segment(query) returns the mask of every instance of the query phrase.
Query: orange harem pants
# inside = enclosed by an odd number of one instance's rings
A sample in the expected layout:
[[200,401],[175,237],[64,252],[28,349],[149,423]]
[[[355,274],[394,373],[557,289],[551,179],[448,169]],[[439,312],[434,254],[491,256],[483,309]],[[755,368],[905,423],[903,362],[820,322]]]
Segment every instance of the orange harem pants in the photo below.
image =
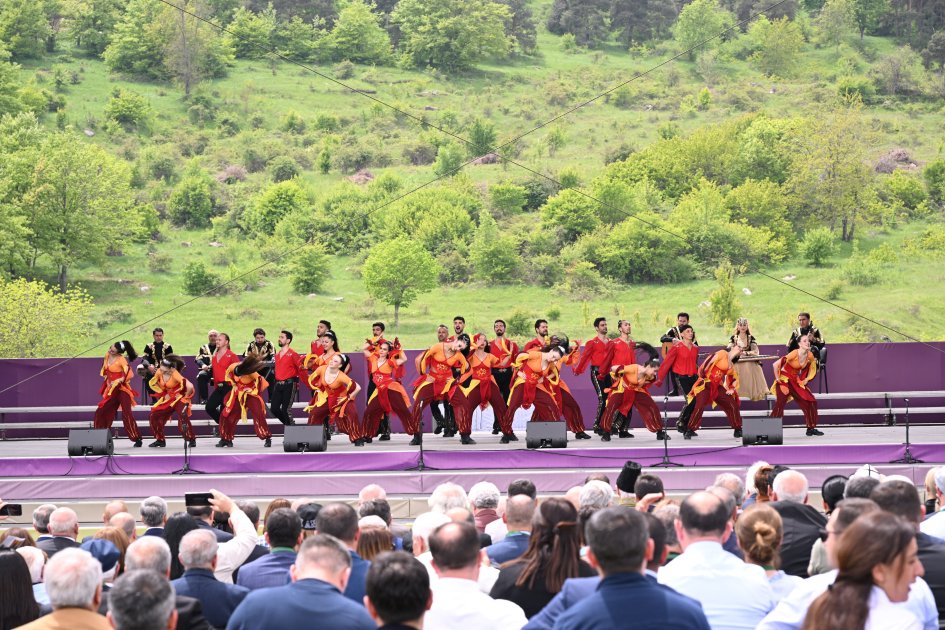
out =
[[125,430],[129,439],[134,442],[139,441],[141,437],[132,412],[133,406],[132,397],[125,391],[117,388],[95,411],[93,425],[96,429],[111,428],[117,411],[120,407],[122,414],[122,419]]
[[150,426],[153,436],[158,440],[165,441],[165,426],[175,412],[177,414],[178,422],[178,426],[184,439],[189,440],[195,440],[196,438],[190,419],[190,413],[188,413],[186,418],[183,417],[184,411],[188,409],[188,405],[184,402],[178,401],[173,407],[169,406],[156,410],[152,409],[149,418]]
[[[816,428],[818,421],[818,410],[816,400],[806,400],[805,395],[813,397],[809,390],[799,387],[793,380],[789,380],[786,384],[780,382],[776,383],[776,401],[771,413],[771,417],[779,417],[783,416],[788,397],[790,395],[802,410],[807,429]],[[786,385],[789,390],[789,394],[783,393],[781,387],[782,385]]]
[[[717,391],[715,402],[717,406],[721,408],[726,415],[731,427],[737,430],[742,429],[742,422],[738,400],[729,394],[721,386]],[[711,398],[711,387],[707,386],[694,397],[691,403],[687,407],[691,407],[688,426],[688,431],[697,431],[700,427],[703,414],[705,407],[713,402]]]
[[[481,387],[477,386],[467,395],[457,386],[450,398],[450,402],[453,407],[458,431],[462,435],[467,435],[471,433],[472,417],[476,408],[482,403],[482,396]],[[491,406],[496,420],[499,424],[503,434],[508,435],[513,433],[512,424],[508,412],[508,407],[497,386],[492,383],[488,402]]]
[[[246,400],[247,412],[253,419],[255,433],[259,439],[264,440],[271,437],[266,418],[265,406],[260,396],[248,396]],[[235,429],[241,418],[241,408],[237,400],[229,412],[224,410],[220,423],[220,439],[234,440]]]
[[438,395],[437,392],[442,386],[442,381],[438,384],[434,381],[426,381],[415,388],[413,394],[414,401],[411,410],[411,420],[409,425],[405,425],[405,433],[415,435],[422,433],[422,418],[423,408],[435,401],[444,401],[448,403],[448,393],[443,395]]
[[333,421],[340,432],[348,435],[350,443],[369,435],[364,433],[359,423],[354,401],[350,400],[344,406],[344,413],[339,413],[337,406],[333,409],[329,402],[313,408],[309,414],[308,425],[323,425],[328,421]]
[[[377,435],[380,422],[387,413],[380,399],[380,390],[376,388],[368,403],[364,415],[364,437],[372,437]],[[411,432],[407,429],[412,426],[412,420],[411,411],[400,392],[396,390],[388,390],[387,394],[391,410],[400,420],[406,432]]]
[[647,393],[633,390],[625,390],[624,392],[610,393],[601,421],[601,430],[606,433],[611,431],[614,419],[617,413],[624,413],[621,409],[628,395],[633,394],[632,402],[624,415],[629,416],[630,410],[636,408],[642,417],[646,430],[655,433],[663,429],[659,409],[656,404]]

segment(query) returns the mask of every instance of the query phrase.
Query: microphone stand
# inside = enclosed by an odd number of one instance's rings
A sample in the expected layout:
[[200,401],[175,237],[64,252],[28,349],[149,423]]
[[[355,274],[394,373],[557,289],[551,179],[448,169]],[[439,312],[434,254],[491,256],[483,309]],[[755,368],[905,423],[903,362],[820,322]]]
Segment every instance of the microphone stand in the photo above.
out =
[[654,464],[654,467],[684,467],[684,465],[680,463],[674,462],[670,459],[668,449],[668,400],[669,396],[664,394],[663,427],[663,450],[664,450],[661,463]]
[[911,454],[910,429],[909,404],[909,399],[905,398],[906,409],[905,413],[906,435],[905,449],[904,456],[898,459],[892,460],[888,463],[914,464],[919,463],[924,463],[924,461],[916,458]]
[[[407,471],[415,471],[422,472],[428,470],[438,470],[437,468],[431,467],[426,465],[424,459],[423,432],[423,423],[422,420],[420,425],[421,433],[421,439],[419,445],[418,460],[416,465],[405,469]],[[435,419],[433,421],[435,424]]]
[[184,448],[183,463],[181,468],[172,472],[171,474],[179,475],[188,474],[205,474],[205,471],[202,471],[191,468],[190,463],[189,441],[186,437],[187,429],[193,430],[193,426],[189,418],[185,419],[182,416],[178,416],[183,423],[182,432],[183,436]]

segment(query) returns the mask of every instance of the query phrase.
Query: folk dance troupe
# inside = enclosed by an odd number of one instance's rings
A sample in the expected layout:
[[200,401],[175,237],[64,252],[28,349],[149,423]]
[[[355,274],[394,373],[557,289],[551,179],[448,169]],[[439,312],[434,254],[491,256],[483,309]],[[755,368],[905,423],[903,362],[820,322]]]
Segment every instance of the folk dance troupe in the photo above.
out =
[[[285,425],[295,424],[291,410],[302,382],[313,392],[305,409],[307,424],[322,427],[327,438],[343,434],[355,447],[390,438],[390,417],[397,416],[414,446],[423,443],[423,411],[430,407],[435,434],[460,437],[461,445],[476,444],[471,435],[475,411],[491,409],[494,419],[493,431],[504,445],[518,440],[512,424],[518,410],[531,410],[531,421],[563,421],[576,439],[590,439],[582,410],[562,376],[567,367],[577,376],[588,372],[597,400],[592,430],[604,441],[629,437],[632,412],[636,410],[644,427],[659,440],[671,440],[650,390],[668,384],[669,394],[686,397],[674,427],[688,440],[698,436],[705,409],[720,407],[737,439],[743,434],[739,399],[761,400],[770,394],[775,400],[770,416],[780,417],[792,400],[802,411],[808,436],[820,436],[816,398],[809,386],[826,359],[827,346],[807,313],[800,313],[783,357],[761,355],[746,318],[739,318],[726,347],[702,356],[688,313],[679,313],[676,324],[660,338],[660,349],[633,339],[631,322],[619,319],[616,336],[610,337],[606,317],[593,320],[594,335],[587,343],[549,332],[546,319],[535,321],[535,336],[521,347],[506,336],[506,322],[494,321],[494,338],[465,332],[465,318],[455,317],[452,336],[445,324],[437,328],[437,342],[417,355],[415,365],[417,376],[408,389],[403,382],[407,356],[398,339],[387,340],[383,322],[375,322],[361,349],[367,365],[364,413],[359,416],[357,400],[363,389],[347,355],[340,351],[337,335],[325,319],[318,322],[315,338],[304,355],[292,349],[293,333],[281,330],[275,347],[260,327],[242,357],[231,350],[229,334],[212,330],[196,357],[198,372],[196,385],[184,376],[184,362],[163,339],[164,331],[158,327],[137,371],[152,402],[149,419],[153,448],[166,447],[165,426],[176,417],[181,437],[193,448],[197,443],[191,419],[195,397],[218,426],[214,430],[217,448],[233,447],[238,422],[252,420],[256,437],[270,448],[272,436],[267,423],[267,397],[271,414]],[[135,348],[124,339],[109,346],[100,371],[102,379],[93,427],[110,429],[119,411],[127,437],[138,448],[144,443],[132,413],[138,394],[133,388]],[[773,359],[773,384],[767,385],[760,362]]]

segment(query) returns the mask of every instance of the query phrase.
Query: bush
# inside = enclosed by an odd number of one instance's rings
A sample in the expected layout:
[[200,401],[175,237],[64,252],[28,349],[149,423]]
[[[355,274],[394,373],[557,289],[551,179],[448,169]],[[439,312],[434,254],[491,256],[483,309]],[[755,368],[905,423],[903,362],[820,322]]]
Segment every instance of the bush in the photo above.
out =
[[171,220],[175,225],[199,228],[210,227],[210,219],[214,213],[214,201],[210,182],[206,177],[197,175],[185,178],[174,191],[168,201],[168,213]]
[[463,150],[451,141],[440,146],[433,167],[434,173],[439,177],[454,176],[463,163]]
[[142,125],[150,115],[150,107],[147,101],[141,95],[127,90],[115,89],[105,107],[104,112],[106,118],[126,127],[136,127]]
[[321,245],[310,245],[303,248],[290,256],[288,265],[290,279],[293,289],[297,293],[305,295],[320,292],[330,275],[327,255]]
[[295,213],[307,209],[308,203],[304,191],[296,182],[291,180],[272,184],[261,193],[254,202],[247,221],[253,229],[265,234],[271,235],[282,219]]
[[880,281],[882,272],[880,263],[867,257],[859,256],[852,256],[843,266],[841,272],[841,278],[851,285],[858,286],[872,286]]
[[826,300],[838,300],[841,296],[845,285],[842,279],[833,279],[828,286],[825,293]]
[[345,80],[352,78],[354,74],[355,68],[354,63],[346,59],[337,63],[333,68],[333,73],[336,79]]
[[148,257],[148,268],[151,273],[168,273],[174,258],[169,254],[152,253]]
[[843,98],[849,98],[857,94],[864,102],[869,102],[875,95],[875,87],[872,80],[867,77],[857,76],[844,76],[837,79],[837,94]]
[[507,330],[507,334],[511,337],[530,337],[534,331],[534,322],[536,317],[530,313],[517,309],[513,313],[506,318]]
[[207,270],[202,262],[194,261],[187,264],[183,272],[183,283],[182,287],[185,294],[193,296],[199,296],[214,290],[220,284],[221,280],[218,275]]
[[801,244],[801,252],[807,262],[811,265],[819,267],[825,265],[829,258],[833,256],[836,250],[836,235],[828,228],[822,227],[807,231]]
[[403,151],[403,157],[412,165],[418,166],[432,164],[436,158],[437,148],[432,144],[422,141],[418,141],[405,147]]
[[290,110],[281,118],[280,129],[283,131],[298,135],[305,133],[306,127],[306,123],[300,114],[294,110]]
[[525,275],[530,281],[533,284],[545,287],[555,287],[560,285],[564,281],[565,275],[565,267],[560,257],[547,254],[537,254],[526,259],[527,271]]
[[626,160],[635,150],[630,144],[622,143],[617,147],[606,150],[604,161],[605,165]]
[[347,142],[343,142],[331,150],[331,165],[343,173],[350,174],[369,166],[376,160],[376,154],[366,143],[355,140],[352,140]]
[[279,156],[270,161],[268,166],[271,176],[275,182],[281,182],[290,180],[300,175],[300,168],[296,161],[291,156]]
[[499,182],[489,187],[490,206],[500,218],[520,214],[527,200],[527,192],[525,187],[517,184],[505,182]]
[[928,163],[923,173],[923,177],[925,181],[928,192],[929,198],[936,203],[941,204],[945,201],[945,160],[939,159]]

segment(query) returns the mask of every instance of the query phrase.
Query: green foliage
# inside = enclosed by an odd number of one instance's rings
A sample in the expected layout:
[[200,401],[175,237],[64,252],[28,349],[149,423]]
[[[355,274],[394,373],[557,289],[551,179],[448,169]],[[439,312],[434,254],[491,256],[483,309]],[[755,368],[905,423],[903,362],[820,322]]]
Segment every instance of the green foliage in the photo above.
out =
[[789,208],[781,187],[770,181],[760,181],[748,180],[733,189],[725,196],[725,205],[733,222],[742,223],[770,234],[770,246],[772,250],[772,260],[778,260],[790,253],[790,244],[793,240],[795,231],[790,219]]
[[279,156],[270,161],[268,167],[272,177],[275,182],[281,182],[289,180],[299,176],[301,172],[299,165],[291,156]]
[[440,145],[433,166],[434,173],[439,177],[452,176],[456,174],[463,164],[463,153],[461,148],[454,143],[449,142]]
[[815,22],[819,39],[824,44],[833,46],[839,50],[839,46],[852,31],[855,26],[853,14],[853,8],[851,0],[827,0],[817,17]]
[[600,225],[600,221],[598,208],[600,204],[574,190],[568,189],[561,192],[548,200],[541,210],[542,222],[547,228],[558,230],[563,243],[571,243],[581,235],[593,231]]
[[300,17],[296,15],[287,22],[279,22],[277,36],[274,37],[278,53],[287,58],[296,61],[309,61],[318,56],[319,39],[323,34],[322,28],[323,24],[320,20],[315,22],[306,22]]
[[843,76],[838,79],[836,84],[837,88],[837,92],[840,97],[847,99],[853,97],[858,97],[865,101],[870,101],[875,95],[876,90],[872,80],[868,77],[862,76]]
[[83,289],[73,287],[65,291],[57,291],[40,281],[30,281],[23,279],[7,280],[0,276],[0,358],[32,358],[52,356],[70,356],[85,349],[91,334],[93,301],[90,295]]
[[19,74],[19,64],[9,63],[10,53],[0,46],[0,115],[7,114],[15,114],[29,109],[36,113],[40,113],[26,104],[22,97],[21,86]]
[[439,268],[432,255],[420,243],[401,237],[381,242],[372,248],[362,268],[362,276],[366,290],[374,298],[394,307],[394,327],[398,326],[400,308],[408,306],[421,294],[428,292],[436,287]]
[[298,135],[303,134],[306,130],[307,126],[303,117],[295,110],[289,109],[283,116],[280,123],[280,129],[286,132]]
[[923,172],[923,176],[928,192],[929,198],[934,202],[941,205],[945,202],[945,160],[941,159],[937,159],[927,164]]
[[255,199],[248,217],[249,226],[252,231],[265,234],[272,234],[276,227],[283,218],[297,212],[304,212],[308,210],[309,204],[305,193],[295,179],[271,184]]
[[429,187],[397,201],[384,210],[382,214],[375,219],[378,224],[380,233],[384,234],[385,238],[402,236],[420,244],[433,253],[437,253],[468,244],[473,232],[473,218],[478,216],[481,209],[481,201],[474,191],[461,185]]
[[860,253],[856,242],[854,242],[853,251],[850,258],[845,262],[841,269],[841,278],[846,282],[854,286],[872,286],[880,281],[882,273],[882,262],[876,257],[868,255],[865,256]]
[[527,337],[532,334],[534,330],[533,326],[536,318],[532,313],[517,309],[513,313],[505,318],[507,326],[507,335],[510,337],[516,337],[520,338]]
[[489,189],[490,203],[490,207],[500,218],[515,215],[521,213],[527,200],[527,191],[525,187],[520,185],[508,182],[501,182],[491,185]]
[[753,22],[748,31],[748,37],[752,40],[755,51],[751,59],[759,70],[768,75],[784,77],[794,76],[799,60],[799,56],[804,43],[804,37],[799,25],[785,17],[779,20],[769,21],[765,16],[761,16]]
[[917,177],[911,175],[901,170],[896,170],[890,176],[886,178],[882,185],[882,194],[889,203],[898,204],[909,210],[914,211],[927,200],[928,195],[922,181]]
[[272,47],[272,36],[276,30],[276,16],[271,4],[269,8],[257,14],[243,7],[238,8],[234,14],[232,20],[227,26],[228,31],[226,38],[236,57],[254,59],[265,58],[268,50]]
[[468,139],[470,143],[467,146],[467,153],[468,157],[473,158],[484,155],[492,151],[496,144],[496,140],[497,136],[494,124],[490,121],[476,117],[470,126],[468,132]]
[[215,207],[211,180],[205,175],[200,174],[189,176],[183,179],[171,195],[167,205],[169,218],[175,225],[199,228],[205,228],[210,226],[210,218],[214,215]]
[[[695,0],[683,8],[673,28],[674,36],[679,46],[684,50],[688,51],[689,60],[694,62],[699,51],[716,47],[719,43],[718,34],[734,25],[734,15],[719,6],[718,0]],[[717,38],[707,42],[711,38]]]
[[889,9],[889,0],[851,0],[852,14],[853,20],[859,31],[861,41],[866,31],[874,29],[878,25],[880,20]]
[[561,35],[567,34],[573,35],[577,46],[596,46],[602,43],[608,36],[608,12],[611,4],[606,0],[555,0],[546,23],[548,30],[553,33]]
[[[568,293],[582,300],[588,300],[602,293],[605,287],[605,283],[600,273],[593,264],[587,261],[578,261],[571,265],[567,270],[565,274],[565,282]],[[549,312],[549,319],[552,319]]]
[[330,277],[330,262],[322,245],[309,245],[291,254],[288,264],[290,281],[295,292],[304,295],[322,292],[325,283]]
[[505,33],[505,22],[512,16],[508,7],[489,0],[439,0],[433,3],[423,0],[400,0],[390,19],[399,26],[402,38],[399,45],[405,64],[417,67],[431,66],[451,71],[466,69],[484,57],[502,57],[510,51],[510,39]]
[[354,62],[365,63],[382,63],[388,60],[391,54],[391,45],[389,35],[380,25],[380,16],[376,15],[366,3],[361,0],[352,0],[340,10],[334,29],[320,42],[320,46],[332,61],[346,59]]
[[110,70],[144,77],[163,78],[167,75],[163,65],[165,40],[159,27],[159,19],[163,5],[157,0],[129,0],[122,18],[115,26],[110,42],[101,55]]
[[805,234],[800,246],[802,254],[809,264],[818,267],[823,267],[835,253],[837,246],[836,236],[833,231],[828,228],[823,227],[809,230]]
[[514,39],[518,52],[529,54],[535,51],[537,40],[537,32],[536,23],[528,0],[498,0],[498,3],[507,6],[510,12],[510,17],[505,24],[506,35]]
[[151,109],[146,99],[133,91],[116,88],[109,99],[104,110],[105,117],[127,128],[133,128],[145,125],[151,114]]
[[0,6],[0,39],[15,59],[31,58],[40,56],[43,52],[46,39],[51,33],[48,19],[43,10],[43,4],[37,0],[5,0]]
[[498,226],[494,218],[487,212],[481,212],[476,234],[470,246],[470,258],[478,278],[492,283],[510,283],[516,276],[519,264],[519,256],[515,239],[509,236],[500,234]]
[[713,272],[718,287],[710,294],[710,318],[713,323],[725,329],[731,328],[741,313],[742,308],[735,283],[735,279],[737,271],[733,265],[726,260],[721,263]]
[[881,58],[870,70],[870,75],[883,93],[893,95],[915,93],[921,91],[925,79],[921,56],[907,45],[897,49]]
[[120,18],[122,8],[125,3],[121,0],[74,0],[67,5],[67,31],[78,47],[95,55],[100,55],[108,45],[113,31]]
[[203,295],[212,292],[220,285],[221,281],[220,276],[208,270],[201,261],[191,261],[185,267],[183,273],[182,289],[186,295],[197,296]]

